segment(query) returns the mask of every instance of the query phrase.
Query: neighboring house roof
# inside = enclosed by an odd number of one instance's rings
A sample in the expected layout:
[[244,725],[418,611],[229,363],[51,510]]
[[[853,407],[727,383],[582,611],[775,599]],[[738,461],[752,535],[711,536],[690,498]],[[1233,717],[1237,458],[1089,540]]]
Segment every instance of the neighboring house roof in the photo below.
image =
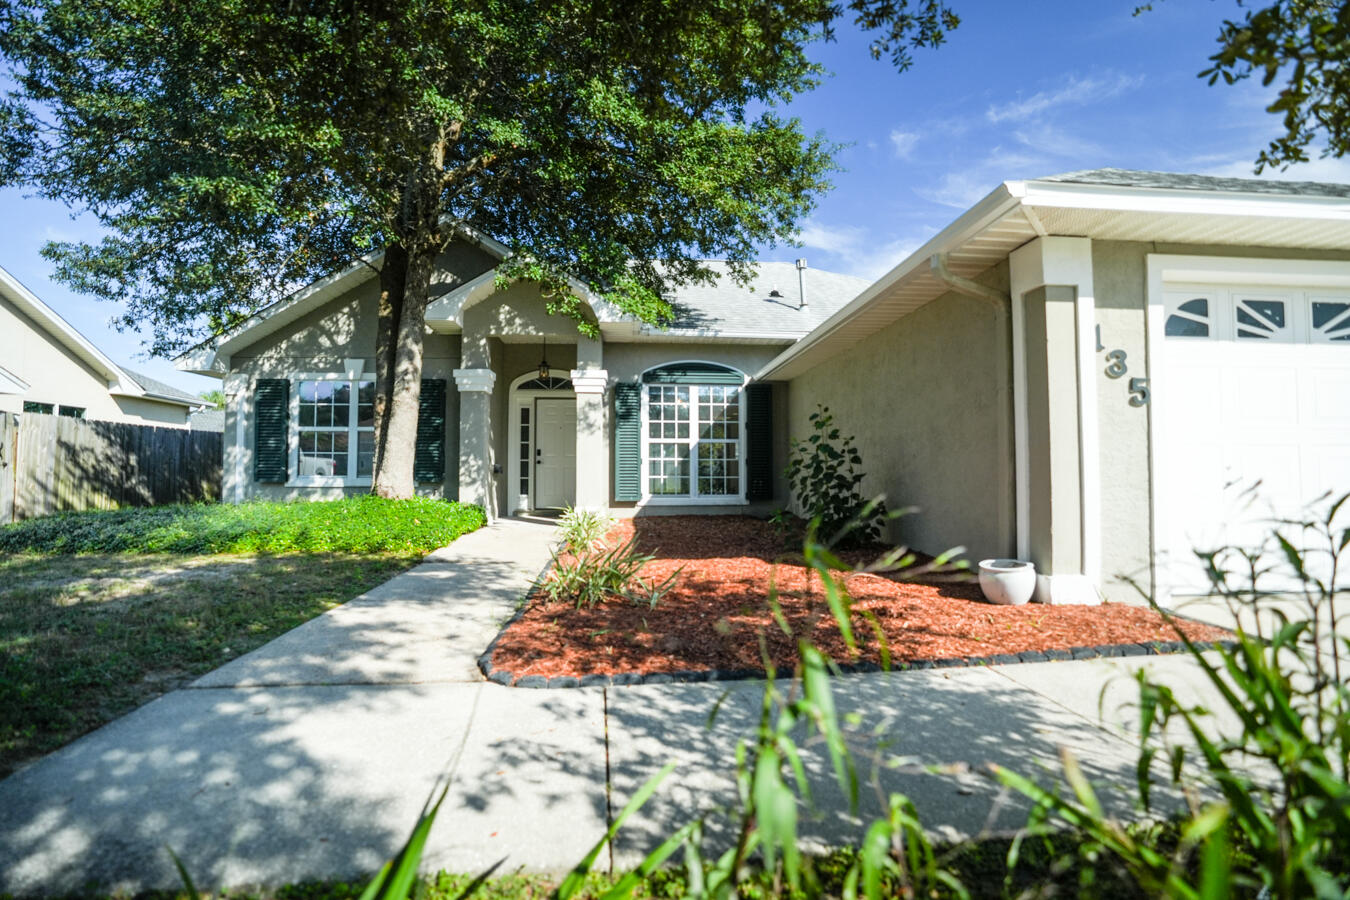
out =
[[148,397],[195,407],[204,406],[208,403],[201,398],[185,392],[166,383],[137,372],[123,368],[122,371],[143,389]]
[[30,385],[11,372],[0,366],[0,393],[21,394],[25,392],[29,389]]
[[970,280],[1006,258],[1014,249],[1035,238],[1050,235],[1121,241],[1147,241],[1163,244],[1218,245],[1350,251],[1350,185],[1215,177],[1109,169],[1099,169],[1003,183],[797,343],[788,348],[755,375],[760,379],[789,379],[854,346],[869,335],[953,289],[949,276]]
[[[109,393],[115,396],[136,397],[187,406],[202,405],[202,401],[160,382],[134,375],[114,362],[65,320],[4,269],[0,267],[0,294],[32,321],[106,382]],[[155,387],[142,384],[141,380],[151,382]],[[18,381],[13,375],[4,380]]]
[[223,432],[225,424],[225,411],[218,408],[208,408],[195,411],[188,415],[188,426],[191,431]]

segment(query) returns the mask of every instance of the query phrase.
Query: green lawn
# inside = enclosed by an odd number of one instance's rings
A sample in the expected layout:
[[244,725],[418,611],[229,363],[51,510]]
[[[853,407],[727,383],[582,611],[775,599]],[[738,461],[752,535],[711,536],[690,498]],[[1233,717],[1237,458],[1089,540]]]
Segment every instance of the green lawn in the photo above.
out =
[[32,760],[385,581],[416,563],[424,553],[482,525],[481,510],[442,501],[385,501],[363,498],[331,503],[177,507],[71,514],[0,527],[0,778]]

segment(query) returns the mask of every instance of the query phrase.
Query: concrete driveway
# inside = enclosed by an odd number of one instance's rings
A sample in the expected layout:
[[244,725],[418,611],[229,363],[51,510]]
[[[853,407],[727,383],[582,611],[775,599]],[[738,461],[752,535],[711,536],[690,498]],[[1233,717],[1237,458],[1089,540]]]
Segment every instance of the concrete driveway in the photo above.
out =
[[[428,867],[478,873],[491,867],[560,873],[577,863],[638,786],[672,757],[681,768],[625,830],[605,865],[627,866],[693,814],[731,801],[734,744],[756,721],[763,683],[751,682],[530,691],[484,683],[473,662],[546,564],[554,529],[546,524],[507,520],[460,539],[404,575],[58,751],[0,783],[0,892],[21,895],[179,887],[166,846],[178,853],[199,885],[224,888],[370,873],[399,848],[432,790],[448,781],[451,789],[425,854]],[[1024,805],[1001,794],[980,772],[991,761],[1034,775],[1055,766],[1060,745],[1072,748],[1122,811],[1129,809],[1135,755],[1128,704],[1133,668],[1146,664],[1173,683],[1203,690],[1188,659],[1166,657],[1052,663],[844,677],[834,682],[840,708],[861,714],[863,730],[880,738],[886,754],[914,760],[878,773],[877,788],[908,792],[932,829],[948,838],[1015,828],[1024,821]],[[809,843],[850,839],[858,825],[833,786],[825,754],[811,747],[806,760],[821,809],[803,824]],[[932,775],[916,762],[947,764],[950,775]],[[725,693],[715,725],[707,728],[708,713]],[[873,792],[863,813],[878,808]]]

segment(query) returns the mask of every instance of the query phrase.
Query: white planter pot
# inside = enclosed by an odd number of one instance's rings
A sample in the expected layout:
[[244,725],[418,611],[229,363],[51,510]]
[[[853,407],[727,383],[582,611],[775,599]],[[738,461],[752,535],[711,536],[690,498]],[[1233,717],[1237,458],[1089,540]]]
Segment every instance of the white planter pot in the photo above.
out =
[[985,559],[978,564],[980,586],[985,597],[991,603],[1006,605],[1021,605],[1027,603],[1035,593],[1037,578],[1034,565],[1029,562],[1010,559]]

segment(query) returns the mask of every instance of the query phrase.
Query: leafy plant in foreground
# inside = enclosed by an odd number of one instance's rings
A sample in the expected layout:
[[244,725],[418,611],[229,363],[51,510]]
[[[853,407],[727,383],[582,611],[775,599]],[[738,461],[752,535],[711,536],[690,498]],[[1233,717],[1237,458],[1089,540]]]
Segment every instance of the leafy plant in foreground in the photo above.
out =
[[[1223,601],[1238,626],[1235,647],[1214,649],[1193,643],[1164,611],[1220,703],[1219,711],[1186,700],[1142,670],[1138,674],[1141,719],[1138,788],[1145,807],[1151,805],[1151,773],[1158,758],[1166,759],[1168,780],[1182,789],[1189,806],[1178,823],[1180,839],[1169,851],[1133,838],[1104,811],[1070,755],[1063,762],[1073,797],[1057,797],[1010,772],[999,771],[999,778],[1037,803],[1036,824],[1066,823],[1085,838],[1079,850],[1101,849],[1116,855],[1151,894],[1181,898],[1225,897],[1244,894],[1281,899],[1350,897],[1350,692],[1342,673],[1342,655],[1350,652],[1343,610],[1350,588],[1341,583],[1350,533],[1346,496],[1325,499],[1324,511],[1296,519],[1276,519],[1264,545],[1196,552],[1208,572],[1213,594]],[[1262,589],[1277,579],[1293,587],[1275,595]],[[1221,725],[1215,714],[1220,711],[1237,727]]]
[[795,498],[805,518],[817,522],[818,532],[832,543],[863,543],[880,538],[886,508],[882,499],[869,501],[862,493],[860,486],[864,476],[861,457],[851,437],[843,437],[826,407],[820,406],[809,418],[814,432],[803,441],[794,438],[791,443],[789,463],[785,471]]

